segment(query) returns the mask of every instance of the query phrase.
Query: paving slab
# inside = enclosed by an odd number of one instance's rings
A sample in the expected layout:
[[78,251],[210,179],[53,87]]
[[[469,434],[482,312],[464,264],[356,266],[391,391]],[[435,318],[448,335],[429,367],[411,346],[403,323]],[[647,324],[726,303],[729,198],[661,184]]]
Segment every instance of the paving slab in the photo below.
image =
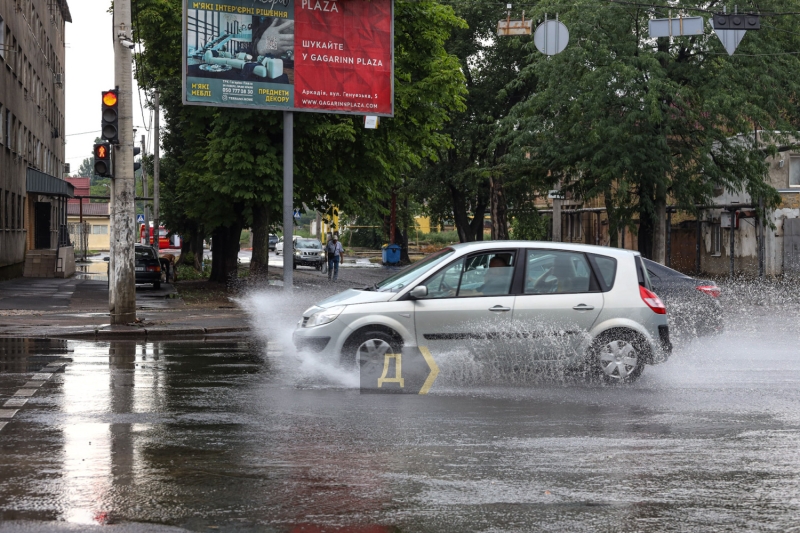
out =
[[14,416],[18,411],[18,409],[0,409],[0,419],[4,419],[13,418]]

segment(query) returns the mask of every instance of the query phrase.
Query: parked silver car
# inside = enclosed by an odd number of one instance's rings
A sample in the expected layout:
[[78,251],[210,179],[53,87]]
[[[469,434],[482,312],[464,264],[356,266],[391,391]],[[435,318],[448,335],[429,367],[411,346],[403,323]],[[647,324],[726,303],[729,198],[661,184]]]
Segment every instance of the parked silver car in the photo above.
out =
[[639,253],[605,247],[529,241],[497,241],[452,245],[369,288],[347,290],[321,302],[305,311],[293,335],[297,348],[322,353],[347,364],[385,353],[398,353],[403,346],[425,346],[434,355],[462,350],[478,355],[480,350],[492,349],[495,357],[522,358],[534,366],[558,364],[589,369],[609,382],[631,382],[640,375],[645,364],[665,362],[671,350],[665,305],[651,289],[649,278]]

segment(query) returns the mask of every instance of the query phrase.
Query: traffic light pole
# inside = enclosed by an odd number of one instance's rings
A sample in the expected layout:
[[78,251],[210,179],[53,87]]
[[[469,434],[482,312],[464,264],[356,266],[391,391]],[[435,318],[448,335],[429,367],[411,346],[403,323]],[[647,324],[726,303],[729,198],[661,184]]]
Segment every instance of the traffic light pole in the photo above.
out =
[[118,0],[114,3],[113,36],[115,59],[115,83],[119,94],[118,144],[114,146],[114,171],[111,225],[109,299],[110,321],[113,326],[135,322],[136,314],[134,256],[135,192],[133,161],[133,123],[131,49],[121,43],[122,38],[131,40],[131,7],[130,0]]

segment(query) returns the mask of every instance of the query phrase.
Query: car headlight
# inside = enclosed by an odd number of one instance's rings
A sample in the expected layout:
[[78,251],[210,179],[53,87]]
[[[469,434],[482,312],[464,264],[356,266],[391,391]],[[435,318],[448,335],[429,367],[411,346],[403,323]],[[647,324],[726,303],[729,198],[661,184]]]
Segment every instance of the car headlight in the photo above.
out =
[[334,306],[334,307],[323,309],[311,315],[305,323],[305,327],[313,327],[329,323],[336,319],[343,311],[346,306]]
[[300,253],[302,252],[297,251],[296,252],[295,250],[294,255],[299,256],[303,255]]

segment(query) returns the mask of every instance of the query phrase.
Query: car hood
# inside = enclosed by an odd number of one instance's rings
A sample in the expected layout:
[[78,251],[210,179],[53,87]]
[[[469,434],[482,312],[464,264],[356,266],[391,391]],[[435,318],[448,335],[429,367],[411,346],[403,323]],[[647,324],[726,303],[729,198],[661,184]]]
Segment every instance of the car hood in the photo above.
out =
[[384,292],[366,291],[353,289],[349,289],[328,298],[316,304],[316,307],[326,308],[341,305],[353,305],[388,301],[397,294],[393,292]]

